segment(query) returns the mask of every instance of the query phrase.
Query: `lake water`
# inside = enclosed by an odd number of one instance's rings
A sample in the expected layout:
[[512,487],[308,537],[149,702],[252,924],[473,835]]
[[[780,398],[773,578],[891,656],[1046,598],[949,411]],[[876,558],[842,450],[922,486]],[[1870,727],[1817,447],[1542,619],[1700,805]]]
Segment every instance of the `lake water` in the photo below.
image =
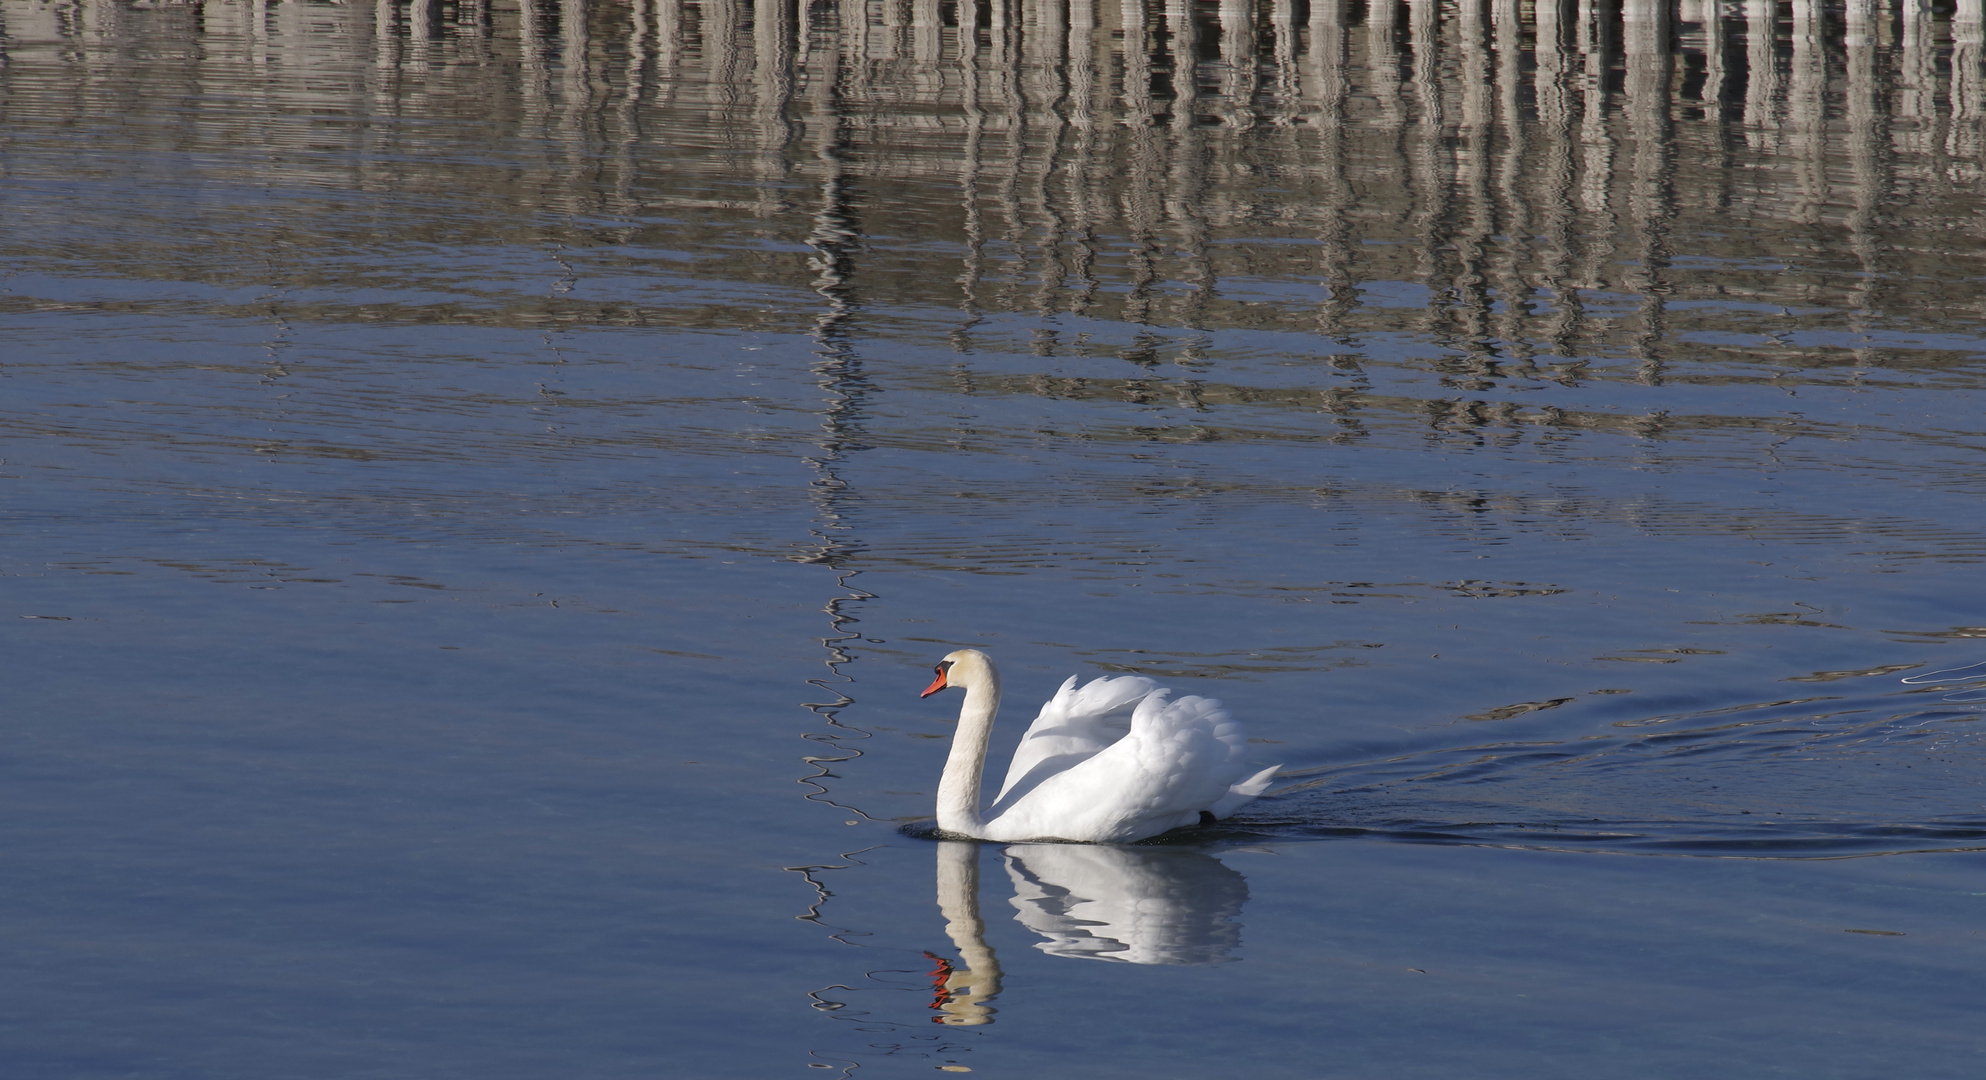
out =
[[[0,0],[0,626],[8,659],[0,779],[0,1059],[19,1077],[500,1080],[645,1077],[1374,1078],[1977,1077],[1986,1059],[1986,187],[1986,15],[1980,0],[1387,2],[1030,0],[301,2]],[[1128,848],[923,840],[957,697],[917,698],[937,657],[964,644],[991,651],[1007,674],[1006,743],[1065,675],[1135,672],[1226,701],[1284,777],[1236,820]]]

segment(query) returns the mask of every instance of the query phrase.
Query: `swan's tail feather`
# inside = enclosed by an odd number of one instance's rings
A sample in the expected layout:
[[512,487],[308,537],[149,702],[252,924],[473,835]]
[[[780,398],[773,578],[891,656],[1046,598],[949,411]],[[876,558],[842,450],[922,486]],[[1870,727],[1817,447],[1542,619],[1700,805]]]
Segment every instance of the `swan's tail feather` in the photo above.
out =
[[1233,785],[1226,794],[1208,809],[1216,819],[1226,818],[1243,805],[1257,797],[1270,786],[1280,768],[1280,764],[1270,766]]
[[1132,728],[1149,730],[1154,735],[1172,734],[1196,727],[1202,728],[1231,747],[1246,744],[1239,728],[1218,700],[1196,696],[1186,696],[1174,701],[1168,701],[1169,690],[1159,689],[1151,693],[1140,702],[1132,718]]

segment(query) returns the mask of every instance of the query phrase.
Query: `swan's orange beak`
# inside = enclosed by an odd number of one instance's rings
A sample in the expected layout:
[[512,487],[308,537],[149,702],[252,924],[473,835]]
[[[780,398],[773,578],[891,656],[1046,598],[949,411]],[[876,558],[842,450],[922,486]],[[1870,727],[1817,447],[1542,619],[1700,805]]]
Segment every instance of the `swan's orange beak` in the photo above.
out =
[[926,698],[948,687],[946,669],[942,666],[936,669],[936,677],[931,685],[920,694],[920,698]]

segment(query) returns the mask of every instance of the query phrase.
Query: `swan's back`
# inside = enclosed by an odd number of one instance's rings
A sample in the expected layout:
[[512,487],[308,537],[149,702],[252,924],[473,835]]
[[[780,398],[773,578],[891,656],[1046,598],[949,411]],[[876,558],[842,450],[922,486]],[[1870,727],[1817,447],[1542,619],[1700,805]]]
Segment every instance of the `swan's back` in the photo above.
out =
[[[1051,701],[1023,741],[1006,786],[984,825],[984,838],[998,840],[1049,838],[1096,842],[1127,842],[1197,822],[1203,810],[1221,816],[1263,791],[1276,768],[1257,771],[1245,763],[1246,737],[1218,701],[1192,695],[1173,701],[1147,679],[1094,680],[1083,692],[1105,683],[1143,684],[1135,701],[1124,699],[1133,686],[1105,687],[1089,698],[1073,690],[1073,678]],[[1130,718],[1124,732],[1103,746],[1096,745],[1128,710]],[[1080,700],[1091,710],[1072,720],[1068,707]]]

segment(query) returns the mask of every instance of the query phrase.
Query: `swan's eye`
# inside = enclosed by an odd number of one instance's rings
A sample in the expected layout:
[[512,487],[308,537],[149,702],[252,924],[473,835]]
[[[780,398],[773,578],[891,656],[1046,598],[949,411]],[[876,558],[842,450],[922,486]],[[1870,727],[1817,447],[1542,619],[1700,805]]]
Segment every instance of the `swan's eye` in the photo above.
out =
[[946,674],[953,663],[952,661],[940,661],[934,669],[937,674],[942,675]]

